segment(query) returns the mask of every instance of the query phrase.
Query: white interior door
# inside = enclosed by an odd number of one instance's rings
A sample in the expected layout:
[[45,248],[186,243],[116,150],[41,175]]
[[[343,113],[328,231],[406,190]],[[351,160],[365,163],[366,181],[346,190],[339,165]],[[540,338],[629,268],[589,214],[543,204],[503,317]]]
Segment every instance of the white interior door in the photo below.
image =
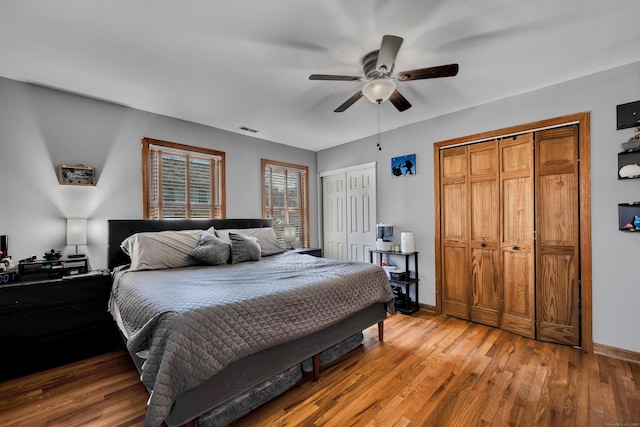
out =
[[340,173],[322,177],[323,207],[323,249],[324,257],[329,258],[343,260],[347,260],[347,235],[345,226],[346,218],[346,173]]
[[368,250],[375,245],[376,197],[376,174],[375,163],[363,166],[351,168],[322,176],[323,230],[323,242],[324,256],[328,258],[358,261],[369,261]]
[[348,222],[347,225],[347,243],[349,251],[348,259],[354,261],[369,261],[369,249],[375,244],[376,236],[376,228],[375,224],[376,220],[376,181],[375,168],[361,169],[363,170],[352,171],[347,173],[347,196],[348,200],[347,213]]

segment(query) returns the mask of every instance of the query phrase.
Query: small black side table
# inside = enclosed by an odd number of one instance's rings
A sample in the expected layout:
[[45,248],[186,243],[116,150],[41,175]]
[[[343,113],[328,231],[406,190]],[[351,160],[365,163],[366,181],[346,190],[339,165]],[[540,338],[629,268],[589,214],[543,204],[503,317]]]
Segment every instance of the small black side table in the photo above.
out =
[[[396,296],[395,307],[398,312],[405,314],[411,314],[419,310],[418,293],[418,284],[419,280],[418,265],[418,252],[402,252],[375,250],[370,249],[370,262],[374,263],[374,253],[379,254],[378,259],[379,264],[382,265],[382,255],[400,256],[404,258],[404,275],[398,278],[390,277],[389,280]],[[413,256],[414,262],[415,272],[412,277],[409,267],[409,259]],[[411,288],[413,285],[413,289],[413,300],[411,297]]]

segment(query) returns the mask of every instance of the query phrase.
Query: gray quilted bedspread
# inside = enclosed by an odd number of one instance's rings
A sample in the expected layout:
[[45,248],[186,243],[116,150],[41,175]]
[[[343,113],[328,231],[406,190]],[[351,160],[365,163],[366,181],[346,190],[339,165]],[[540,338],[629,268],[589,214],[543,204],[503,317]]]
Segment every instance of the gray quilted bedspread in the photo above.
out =
[[199,385],[236,360],[264,349],[307,335],[339,321],[375,302],[392,302],[393,294],[383,269],[368,263],[344,262],[290,253],[284,253],[255,262],[209,267],[203,266],[160,270],[128,272],[124,270],[114,275],[112,299],[119,309],[131,351],[145,354],[147,358],[142,369],[142,381],[152,391],[145,419],[145,426],[157,426],[166,418],[175,399],[181,394]]

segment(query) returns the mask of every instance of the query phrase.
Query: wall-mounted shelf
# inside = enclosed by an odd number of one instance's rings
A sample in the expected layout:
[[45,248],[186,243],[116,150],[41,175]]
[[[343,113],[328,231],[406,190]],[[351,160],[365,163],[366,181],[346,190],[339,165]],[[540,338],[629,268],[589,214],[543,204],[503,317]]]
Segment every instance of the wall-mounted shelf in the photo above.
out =
[[640,217],[640,200],[639,202],[627,203],[622,203],[618,204],[619,222],[619,230],[626,232],[636,232],[640,234],[640,227],[629,228],[629,224],[633,226],[634,224],[634,220],[636,216]]
[[629,179],[635,179],[640,178],[640,174],[626,177],[621,177],[620,172],[623,167],[631,165],[640,165],[640,149],[633,150],[629,150],[618,153],[618,180]]

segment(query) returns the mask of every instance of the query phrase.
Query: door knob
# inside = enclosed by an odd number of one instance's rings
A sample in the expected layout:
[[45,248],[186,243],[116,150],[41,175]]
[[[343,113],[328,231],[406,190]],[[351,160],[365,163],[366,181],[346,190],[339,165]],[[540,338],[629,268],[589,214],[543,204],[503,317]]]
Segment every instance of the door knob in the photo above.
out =
[[486,243],[481,243],[480,247],[481,246],[483,248],[487,246]]
[[519,250],[519,247],[517,246],[513,246],[513,250]]

